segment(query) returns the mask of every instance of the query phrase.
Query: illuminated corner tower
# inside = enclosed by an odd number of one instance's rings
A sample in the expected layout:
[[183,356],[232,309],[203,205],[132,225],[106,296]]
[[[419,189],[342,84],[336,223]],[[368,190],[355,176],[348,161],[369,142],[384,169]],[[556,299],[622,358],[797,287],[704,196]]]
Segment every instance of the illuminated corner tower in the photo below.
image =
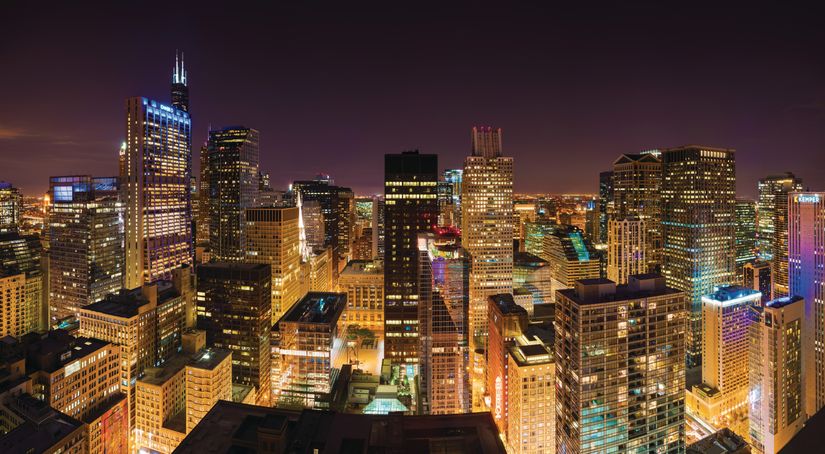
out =
[[774,292],[777,297],[788,294],[789,277],[788,264],[788,193],[793,192],[801,192],[803,188],[801,178],[795,177],[793,173],[787,172],[782,174],[768,176],[759,180],[757,208],[758,218],[758,242],[759,258],[770,261],[774,277]]
[[176,56],[175,67],[173,71],[172,77],[171,92],[172,106],[185,112],[189,112],[189,100],[188,77],[187,73],[184,67],[184,56],[182,51],[179,58],[176,50]]
[[231,262],[244,260],[245,231],[244,210],[255,206],[259,189],[259,134],[257,130],[240,126],[233,126],[209,132],[207,148],[209,204],[209,243],[212,256],[219,261]]
[[641,154],[623,154],[614,162],[612,175],[613,205],[609,218],[619,220],[631,217],[636,217],[645,223],[645,257],[648,272],[660,272],[661,231],[660,195],[662,171],[662,162],[656,155],[648,153]]
[[662,151],[662,236],[663,240],[662,273],[667,280],[669,286],[685,292],[691,304],[687,349],[688,367],[701,365],[702,334],[701,297],[713,293],[715,288],[735,282],[735,150],[691,145]]
[[187,112],[143,97],[135,97],[126,99],[126,160],[121,177],[123,196],[126,207],[125,228],[126,234],[125,243],[126,257],[124,287],[131,289],[139,287],[144,283],[172,278],[172,270],[185,264],[191,265],[193,260],[191,218],[190,182],[191,170],[191,122]]
[[805,406],[807,415],[813,415],[825,405],[825,329],[822,324],[825,317],[825,269],[823,269],[823,256],[825,256],[825,192],[791,192],[788,197],[788,220],[789,291],[791,295],[803,297],[805,301],[804,319],[812,322],[804,326],[803,364],[805,364]]
[[472,132],[472,153],[465,160],[462,184],[462,243],[471,258],[470,289],[470,335],[472,344],[476,349],[484,347],[487,330],[487,298],[492,295],[512,292],[513,280],[513,158],[502,156],[501,128],[473,127]]
[[396,364],[416,364],[419,357],[418,347],[419,341],[418,310],[419,299],[418,281],[418,258],[417,233],[432,230],[436,223],[439,211],[437,198],[438,160],[436,154],[421,154],[417,151],[409,151],[398,154],[385,154],[385,203],[384,207],[385,237],[384,283],[385,357]]

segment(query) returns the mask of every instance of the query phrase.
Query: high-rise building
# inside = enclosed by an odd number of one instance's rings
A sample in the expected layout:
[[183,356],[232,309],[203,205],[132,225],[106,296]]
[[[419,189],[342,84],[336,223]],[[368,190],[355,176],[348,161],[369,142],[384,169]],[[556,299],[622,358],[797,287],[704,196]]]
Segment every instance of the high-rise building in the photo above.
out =
[[663,170],[661,195],[662,203],[662,235],[663,241],[662,270],[669,286],[685,292],[691,302],[691,314],[687,345],[688,367],[701,365],[702,332],[701,327],[701,297],[713,292],[715,287],[735,282],[735,206],[735,150],[697,146],[685,146],[662,151]]
[[487,296],[512,292],[513,240],[513,158],[502,156],[501,128],[473,127],[472,132],[472,153],[465,160],[462,181],[462,244],[469,254],[471,261],[470,284],[470,335],[474,348],[484,348],[487,328]]
[[184,65],[184,56],[182,52],[179,59],[176,50],[176,57],[175,68],[173,69],[171,89],[171,94],[172,106],[185,112],[189,112],[189,95],[187,75]]
[[550,263],[551,285],[551,296],[555,302],[556,290],[567,288],[572,288],[577,280],[599,278],[601,274],[601,265],[595,249],[592,245],[584,236],[581,230],[572,226],[559,226],[550,234],[544,237],[543,253],[539,256]]
[[524,226],[524,252],[537,256],[542,257],[544,253],[544,239],[547,235],[552,234],[559,225],[550,219],[544,218],[540,218],[533,222],[527,222]]
[[555,413],[556,405],[555,372],[554,353],[552,348],[536,338],[530,339],[520,335],[513,345],[508,346],[508,363],[507,367],[508,379],[508,414],[509,422],[507,426],[506,439],[513,452],[521,454],[538,453],[554,453],[556,441]]
[[764,307],[758,305],[750,309],[754,320],[750,329],[749,368],[749,432],[752,452],[756,454],[777,454],[794,435],[801,429],[805,419],[803,388],[803,348],[804,302],[803,298],[796,296],[782,298],[768,302]]
[[338,330],[338,321],[347,303],[346,294],[310,292],[285,314],[281,318],[273,329],[279,332],[279,341],[273,347],[272,354],[279,356],[277,373],[272,375],[272,382],[278,386],[273,388],[272,402],[274,406],[292,408],[329,408],[331,390],[338,373],[334,365],[338,355],[343,354],[343,343]]
[[272,322],[271,290],[272,274],[269,264],[223,263],[201,264],[197,269],[197,295],[198,329],[206,331],[208,345],[232,351],[233,382],[256,387],[256,402],[261,405],[269,405],[271,397],[271,366],[270,337]]
[[634,216],[645,223],[645,259],[647,263],[647,272],[659,272],[661,261],[661,217],[660,194],[662,179],[662,162],[656,155],[648,153],[642,154],[624,154],[614,161],[612,174],[613,192],[613,204],[609,218],[620,220]]
[[607,278],[619,284],[626,284],[630,275],[643,274],[649,269],[649,261],[647,260],[648,246],[647,236],[649,232],[647,228],[646,221],[636,217],[613,219],[608,219]]
[[298,207],[263,207],[245,209],[246,262],[270,264],[272,275],[271,291],[272,323],[276,321],[302,297],[300,241]]
[[534,305],[550,303],[553,301],[552,288],[552,280],[549,263],[545,260],[532,254],[525,252],[519,252],[514,255],[513,278],[514,293],[522,293],[526,292],[530,297],[530,303],[527,309],[529,314],[532,315]]
[[613,209],[613,199],[614,195],[613,180],[613,171],[605,171],[599,173],[599,198],[598,202],[599,218],[599,231],[600,235],[598,243],[605,244],[607,241],[607,222]]
[[49,263],[49,305],[50,325],[54,325],[63,319],[76,317],[78,308],[103,299],[107,294],[116,292],[123,287],[123,240],[124,236],[123,213],[124,208],[119,199],[118,178],[93,178],[89,176],[51,177],[50,184],[51,203],[49,221],[50,250]]
[[452,218],[453,222],[452,225],[461,226],[462,222],[461,214],[462,210],[461,205],[462,189],[463,169],[445,169],[442,175],[444,182],[449,183],[452,187],[451,189],[452,201],[451,205],[453,213]]
[[[183,288],[171,281],[157,281],[132,290],[122,290],[116,294],[111,294],[102,300],[78,309],[79,331],[82,336],[100,339],[119,346],[121,358],[118,375],[121,392],[128,397],[129,419],[130,428],[134,428],[136,419],[135,383],[145,370],[167,360],[182,347],[182,334],[186,327],[187,297]],[[185,269],[176,273],[189,272]]]
[[[470,411],[471,405],[469,374],[469,350],[466,328],[466,311],[454,311],[452,296],[446,283],[447,276],[444,267],[446,258],[438,254],[437,241],[433,233],[421,233],[418,237],[419,259],[419,301],[418,310],[420,360],[419,389],[421,393],[421,403],[420,414],[443,414],[466,413]],[[441,294],[444,289],[447,294]]]
[[354,194],[350,188],[335,186],[333,180],[327,175],[319,175],[314,180],[294,181],[291,187],[294,194],[299,194],[304,205],[312,201],[317,201],[322,212],[324,227],[323,234],[325,238],[323,246],[333,247],[334,274],[337,276],[342,261],[346,261],[351,236],[350,231],[354,217]]
[[514,343],[516,338],[526,331],[528,323],[528,314],[524,308],[516,304],[511,294],[499,294],[488,297],[488,339],[486,352],[487,356],[487,393],[490,397],[490,410],[501,433],[507,433],[508,423],[510,422],[508,393],[510,388],[508,384],[509,377],[508,370],[508,357],[510,353],[508,347]]
[[702,383],[691,388],[686,395],[686,406],[704,420],[718,427],[729,427],[735,432],[745,436],[748,429],[744,424],[747,414],[748,374],[748,329],[753,320],[749,309],[760,305],[761,294],[756,290],[734,285],[720,288],[712,294],[702,298],[703,344]]
[[384,273],[382,261],[364,260],[351,260],[340,274],[338,282],[338,286],[341,292],[347,294],[347,305],[341,316],[341,323],[345,325],[358,325],[363,328],[370,329],[378,335],[383,337],[384,325]]
[[756,202],[745,199],[737,198],[735,208],[736,224],[735,233],[736,261],[736,268],[737,274],[741,273],[743,268],[746,263],[756,259],[756,244],[757,240],[756,227]]
[[555,345],[556,375],[556,453],[644,452],[683,453],[685,448],[685,418],[684,414],[685,360],[684,351],[687,314],[685,293],[665,286],[665,279],[657,275],[630,276],[628,285],[618,285],[606,279],[581,280],[574,289],[559,290],[555,313],[557,330]]
[[209,243],[212,256],[219,261],[244,261],[245,232],[244,209],[255,207],[259,190],[259,134],[257,130],[240,126],[235,126],[209,131],[207,150],[208,156],[209,200]]
[[760,258],[771,262],[774,276],[774,292],[777,297],[787,295],[789,290],[788,263],[788,193],[803,191],[802,179],[789,172],[781,174],[768,176],[759,180],[757,208],[758,218],[758,249]]
[[19,225],[22,206],[22,198],[19,189],[11,185],[11,183],[0,181],[0,233],[13,231],[17,231]]
[[[313,249],[327,247],[325,244],[325,226],[324,217],[319,200],[302,200],[301,214],[303,218],[304,227],[306,236],[307,247],[312,250]],[[332,250],[332,246],[328,246]]]
[[[807,415],[813,415],[825,405],[825,344],[825,329],[822,322],[825,318],[825,270],[822,265],[822,259],[825,254],[825,192],[791,192],[788,196],[788,219],[789,294],[803,298],[805,302],[804,320],[815,321],[803,327],[803,364],[805,364],[805,408]],[[780,290],[780,285],[775,285],[776,290]]]
[[122,194],[125,205],[125,268],[124,287],[130,289],[139,287],[144,283],[171,278],[172,270],[183,265],[191,265],[193,260],[190,189],[191,163],[191,121],[187,112],[146,98],[134,97],[126,100],[126,151],[125,174],[121,175]]
[[321,292],[329,292],[333,290],[335,286],[333,275],[332,248],[322,248],[316,249],[310,252],[306,262],[304,264],[306,271],[303,278],[306,282],[303,283],[300,293],[304,294],[310,291]]
[[210,219],[210,201],[209,150],[207,146],[203,145],[200,149],[199,157],[200,169],[200,173],[198,183],[198,211],[192,214],[197,218],[196,226],[196,245],[203,246],[208,246],[210,239],[209,225]]
[[762,294],[761,301],[763,304],[773,300],[773,291],[774,287],[773,282],[773,275],[770,262],[759,260],[755,260],[744,264],[742,272],[743,278],[742,285],[760,292]]
[[385,154],[385,196],[384,214],[385,226],[384,283],[385,357],[397,364],[415,364],[418,360],[418,260],[417,233],[432,230],[436,223],[438,215],[437,187],[438,175],[438,165],[437,154],[420,154],[416,150],[398,154]]
[[22,236],[15,231],[0,233],[0,286],[3,290],[0,300],[3,309],[0,313],[0,335],[20,336],[27,333],[47,328],[47,292],[48,284],[42,261],[43,248],[40,239],[37,235]]

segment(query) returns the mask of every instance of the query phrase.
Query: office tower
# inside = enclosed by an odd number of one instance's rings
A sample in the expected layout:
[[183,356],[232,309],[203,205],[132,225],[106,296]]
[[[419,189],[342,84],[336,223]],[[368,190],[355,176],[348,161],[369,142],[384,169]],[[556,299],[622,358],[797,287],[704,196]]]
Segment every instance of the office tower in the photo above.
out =
[[774,292],[777,297],[787,295],[789,291],[788,262],[788,195],[793,192],[803,192],[802,179],[789,172],[781,174],[768,176],[759,180],[757,208],[758,218],[758,249],[760,258],[771,262],[774,276]]
[[210,239],[209,227],[210,211],[209,199],[210,195],[209,184],[209,148],[204,144],[200,149],[199,157],[200,171],[198,182],[198,211],[192,214],[197,218],[196,245],[207,246]]
[[762,295],[761,300],[763,304],[774,299],[773,294],[774,285],[773,284],[773,275],[770,262],[759,260],[755,260],[744,264],[743,271],[743,286],[749,288],[759,291]]
[[198,318],[197,323],[198,329],[206,331],[208,345],[233,351],[233,382],[254,386],[257,394],[256,403],[269,406],[271,395],[271,372],[270,335],[272,323],[272,310],[271,297],[272,273],[269,264],[209,263],[197,267],[198,290],[197,303]]
[[126,100],[127,125],[126,130],[127,144],[125,174],[120,176],[125,206],[125,243],[126,257],[124,287],[130,289],[140,287],[143,283],[171,278],[172,270],[186,264],[191,266],[193,258],[191,231],[191,206],[189,184],[191,173],[191,122],[187,112],[145,98],[135,97]]
[[120,347],[99,339],[72,336],[62,330],[55,330],[40,334],[32,333],[19,340],[25,345],[26,357],[26,371],[32,381],[32,395],[36,398],[48,403],[53,408],[77,419],[84,419],[101,409],[110,398],[120,394],[120,381],[117,372],[121,363]]
[[180,56],[180,61],[176,52],[176,58],[175,67],[173,71],[171,89],[171,98],[173,107],[182,111],[187,112],[189,111],[189,94],[187,77],[187,73],[184,67],[183,52]]
[[452,202],[450,203],[452,210],[452,225],[457,226],[462,226],[461,210],[462,212],[461,203],[462,191],[463,169],[445,169],[442,174],[443,181],[451,185],[451,190]]
[[378,260],[351,260],[339,275],[338,286],[341,292],[347,294],[347,305],[341,316],[341,323],[345,325],[355,325],[369,329],[382,338],[384,330],[384,274],[383,263]]
[[454,199],[452,192],[454,186],[452,183],[441,180],[437,184],[437,188],[439,211],[438,225],[447,226],[454,225],[455,220],[454,217],[455,207],[453,204]]
[[45,328],[47,315],[46,290],[48,285],[41,261],[43,250],[39,237],[35,235],[20,236],[16,231],[0,233],[0,285],[4,290],[0,300],[3,309],[0,313],[0,335],[18,336]]
[[519,337],[516,342],[508,347],[508,414],[509,420],[506,436],[508,445],[512,447],[514,453],[526,454],[540,452],[555,453],[556,434],[555,419],[556,397],[554,351],[538,339],[526,340]]
[[768,302],[764,307],[756,306],[750,310],[754,320],[750,328],[749,368],[749,432],[752,450],[755,454],[777,454],[802,427],[805,420],[803,386],[803,332],[805,303],[803,298],[796,296],[782,298]]
[[528,312],[522,307],[516,304],[511,294],[499,294],[488,297],[488,310],[487,369],[486,373],[487,383],[487,393],[490,397],[490,410],[501,433],[507,433],[508,425],[510,421],[508,394],[510,390],[508,368],[509,345],[528,328]]
[[599,216],[600,223],[599,228],[600,236],[597,243],[605,244],[607,241],[607,222],[613,209],[613,199],[614,195],[613,182],[613,171],[606,171],[599,174],[599,198],[598,202]]
[[447,257],[443,256],[438,249],[438,240],[434,233],[419,233],[418,238],[419,260],[418,267],[419,287],[419,349],[421,356],[419,360],[419,389],[421,393],[421,407],[417,410],[421,414],[448,414],[469,412],[471,407],[469,373],[469,352],[464,311],[456,311],[454,307],[455,303],[447,285],[445,269]]
[[348,253],[349,243],[351,237],[349,231],[352,227],[354,212],[354,194],[350,188],[336,186],[328,175],[318,175],[314,180],[294,181],[291,187],[292,192],[300,195],[304,206],[311,201],[316,201],[320,206],[323,217],[324,228],[323,233],[325,239],[323,245],[333,248],[334,273],[337,276],[341,261],[345,261]]
[[123,239],[124,232],[123,217],[124,207],[119,198],[119,186],[117,178],[93,178],[89,176],[50,177],[51,206],[49,220],[50,251],[49,264],[49,304],[50,326],[64,319],[76,317],[78,308],[103,299],[107,294],[116,292],[123,287]]
[[11,183],[0,181],[0,233],[13,231],[17,231],[19,225],[22,206],[22,198],[19,189],[11,185]]
[[[791,192],[788,196],[788,219],[789,294],[803,298],[805,302],[805,320],[816,321],[804,327],[803,334],[803,364],[805,364],[805,408],[807,415],[813,415],[825,405],[825,352],[822,347],[824,333],[822,322],[825,318],[825,283],[825,272],[822,265],[822,258],[825,253],[825,192]],[[777,279],[776,272],[778,268],[774,267],[774,283]],[[775,285],[775,290],[780,291],[781,285]]]
[[648,246],[647,236],[648,232],[646,221],[636,217],[613,219],[608,220],[607,278],[619,284],[627,283],[629,275],[643,274],[647,271],[649,264],[647,260]]
[[600,214],[598,210],[598,200],[592,200],[587,202],[585,209],[585,232],[588,238],[593,242],[599,242],[601,238],[600,226],[601,228],[600,219]]
[[736,265],[737,274],[741,273],[743,268],[746,263],[756,259],[756,243],[757,239],[756,230],[756,203],[751,200],[737,198],[735,207],[736,225],[735,229]]
[[226,350],[206,348],[201,344],[196,351],[185,351],[174,356],[158,367],[149,368],[137,382],[136,389],[138,410],[137,415],[135,446],[138,451],[165,454],[173,452],[185,437],[219,400],[232,400],[232,354]]
[[77,454],[89,452],[88,432],[83,422],[71,417],[48,406],[47,402],[40,401],[27,394],[22,394],[15,403],[23,416],[20,424],[10,431],[0,437],[0,452],[7,453],[66,453]]
[[374,210],[372,232],[373,238],[372,242],[373,246],[373,257],[383,261],[385,248],[385,222],[384,218],[385,214],[385,204],[383,196],[379,195],[374,196]]
[[544,253],[544,239],[547,235],[552,234],[559,225],[548,219],[544,218],[540,218],[533,222],[527,222],[524,226],[524,244],[525,242],[524,252],[541,257]]
[[436,224],[438,215],[437,192],[438,164],[437,154],[420,154],[416,150],[399,154],[385,154],[385,200],[384,215],[385,227],[384,282],[385,357],[396,364],[412,364],[418,361],[418,261],[417,232],[428,231]]
[[640,154],[623,154],[614,162],[612,175],[613,193],[613,205],[609,218],[620,220],[631,217],[637,218],[645,223],[645,246],[647,266],[647,272],[658,272],[661,264],[661,250],[662,246],[661,233],[660,193],[662,178],[662,162],[656,155],[649,153]]
[[713,292],[715,287],[735,282],[735,150],[696,146],[687,146],[662,151],[663,172],[661,196],[662,204],[662,237],[663,241],[662,270],[669,286],[685,292],[691,302],[690,328],[688,332],[687,353],[688,367],[701,365],[702,334],[701,329],[701,297]]
[[692,387],[686,395],[686,406],[704,420],[717,427],[727,426],[740,435],[747,434],[747,427],[743,424],[747,415],[748,371],[748,328],[754,319],[750,315],[750,308],[760,306],[761,294],[756,290],[734,285],[721,287],[712,294],[702,298],[703,347],[702,384]]
[[[302,200],[301,214],[303,219],[307,245],[308,249],[325,248],[325,224],[321,204],[316,200]],[[327,247],[333,249],[332,245]]]
[[472,154],[465,159],[462,181],[462,242],[471,259],[470,288],[470,335],[474,347],[483,348],[487,325],[487,299],[489,295],[512,292],[513,232],[513,159],[502,155],[501,128],[473,127],[472,132]]
[[556,290],[566,288],[572,288],[577,280],[599,278],[601,274],[601,267],[600,260],[591,243],[583,235],[581,230],[572,226],[558,226],[552,233],[544,237],[543,251],[540,257],[548,261],[550,265],[551,283],[551,296],[555,302]]
[[535,222],[538,216],[538,210],[535,201],[531,200],[515,200],[513,207],[513,240],[518,242],[519,251],[524,251],[525,229],[525,224],[529,222]]
[[665,286],[665,278],[649,274],[631,276],[627,285],[618,285],[606,279],[580,280],[574,289],[560,290],[555,313],[557,330],[555,349],[557,384],[556,453],[644,452],[684,453],[685,441],[684,392],[685,378],[684,348],[687,325],[687,306],[685,293]]
[[311,292],[305,296],[279,320],[273,330],[280,332],[280,338],[272,354],[279,356],[279,364],[278,373],[272,376],[272,381],[279,384],[278,389],[273,388],[272,404],[277,407],[308,408],[329,408],[331,390],[339,371],[333,366],[337,356],[343,353],[342,333],[338,333],[338,321],[347,303],[346,294]]
[[301,258],[298,207],[262,207],[245,210],[246,250],[246,261],[250,263],[262,263],[270,265],[272,275],[271,292],[271,315],[273,324],[301,298]]
[[121,354],[120,370],[118,374],[121,392],[128,397],[129,419],[130,428],[134,428],[136,419],[135,386],[136,381],[146,370],[171,358],[181,347],[182,334],[186,326],[187,299],[184,288],[176,286],[174,282],[162,280],[131,290],[122,290],[116,294],[111,294],[102,300],[77,309],[80,323],[79,331],[82,336],[96,338],[119,346]]
[[259,134],[257,130],[240,126],[209,131],[208,145],[209,211],[209,242],[212,255],[217,261],[244,261],[245,236],[244,209],[255,207],[259,190]]

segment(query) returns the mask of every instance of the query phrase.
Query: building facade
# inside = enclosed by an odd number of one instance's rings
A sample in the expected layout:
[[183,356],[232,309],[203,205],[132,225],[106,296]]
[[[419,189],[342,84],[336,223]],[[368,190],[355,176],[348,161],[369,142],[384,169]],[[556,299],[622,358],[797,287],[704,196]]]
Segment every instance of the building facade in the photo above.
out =
[[618,220],[634,217],[644,222],[645,232],[645,244],[647,269],[639,272],[659,272],[661,263],[661,250],[662,246],[661,231],[661,206],[660,195],[662,179],[662,161],[654,154],[645,153],[643,154],[624,154],[614,161],[612,174],[613,192],[613,203],[609,218]]
[[338,286],[339,290],[347,295],[347,304],[341,316],[341,324],[355,325],[372,330],[379,336],[383,336],[384,326],[384,270],[382,261],[364,260],[351,260],[339,275]]
[[774,299],[774,292],[773,271],[770,263],[762,260],[755,260],[744,264],[742,272],[743,278],[742,286],[761,292],[761,302],[764,304]]
[[737,274],[741,273],[745,264],[756,259],[757,255],[757,233],[756,202],[745,199],[737,198],[735,207],[736,221],[735,236],[736,258],[736,268]]
[[702,332],[701,327],[701,297],[713,292],[715,287],[732,283],[735,279],[735,240],[735,150],[697,146],[686,146],[677,148],[662,150],[663,171],[661,197],[662,201],[662,235],[663,239],[662,272],[667,280],[668,286],[686,292],[691,302],[691,317],[687,351],[689,367],[701,365]]
[[758,247],[760,259],[771,261],[774,277],[774,291],[777,297],[788,294],[789,289],[788,262],[788,195],[793,192],[803,192],[802,178],[795,177],[793,173],[787,172],[782,174],[768,176],[759,180],[757,208],[758,214]]
[[646,221],[635,217],[615,219],[608,219],[607,278],[619,284],[626,284],[630,275],[643,274],[649,269],[649,263],[647,256],[649,243],[647,239],[648,230],[646,226]]

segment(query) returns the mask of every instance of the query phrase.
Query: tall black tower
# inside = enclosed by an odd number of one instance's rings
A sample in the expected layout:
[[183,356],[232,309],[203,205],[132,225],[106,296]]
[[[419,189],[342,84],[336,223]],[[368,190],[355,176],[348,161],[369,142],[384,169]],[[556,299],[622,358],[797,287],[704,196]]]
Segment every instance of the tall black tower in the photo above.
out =
[[171,89],[171,101],[173,106],[184,111],[188,112],[189,108],[189,94],[187,82],[187,74],[184,65],[183,53],[181,53],[179,58],[176,50],[176,58],[175,67],[173,71]]

